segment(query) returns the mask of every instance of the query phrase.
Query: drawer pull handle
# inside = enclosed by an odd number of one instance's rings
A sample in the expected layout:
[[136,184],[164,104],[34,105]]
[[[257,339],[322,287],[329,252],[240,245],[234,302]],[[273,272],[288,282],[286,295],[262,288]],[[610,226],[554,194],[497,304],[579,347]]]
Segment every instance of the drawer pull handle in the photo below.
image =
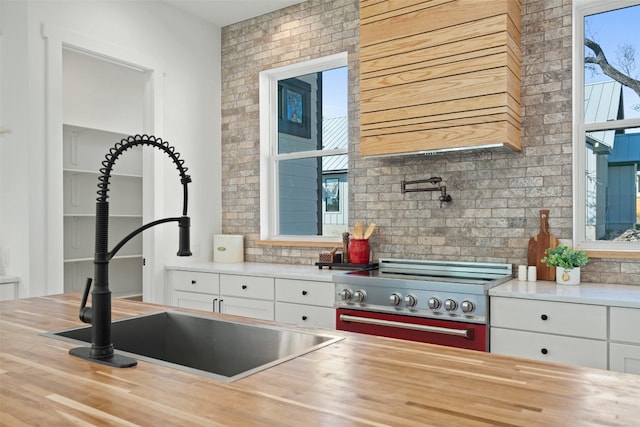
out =
[[247,289],[247,285],[242,285],[242,289],[245,290],[243,289]]
[[307,320],[307,316],[305,315],[303,315],[302,318],[303,321],[306,321]]
[[302,295],[307,295],[308,292],[305,290],[303,290],[302,293]]
[[548,316],[546,314],[542,314],[541,317],[542,320],[544,321],[548,320]]
[[546,348],[542,348],[541,351],[541,353],[545,355],[548,354],[548,350]]
[[191,284],[195,285],[197,283],[196,280],[191,280]]

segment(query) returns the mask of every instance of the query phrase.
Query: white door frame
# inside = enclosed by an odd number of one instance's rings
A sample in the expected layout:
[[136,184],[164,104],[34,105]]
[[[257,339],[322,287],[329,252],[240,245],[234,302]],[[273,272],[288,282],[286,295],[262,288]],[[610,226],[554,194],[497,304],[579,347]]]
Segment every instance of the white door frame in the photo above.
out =
[[[62,66],[63,48],[68,48],[109,61],[145,72],[148,76],[145,89],[145,106],[143,114],[143,132],[152,135],[163,135],[163,95],[162,82],[166,69],[164,65],[148,55],[95,39],[89,36],[53,26],[44,25],[42,29],[42,34],[46,47],[46,79],[45,86],[46,98],[45,102],[46,114],[45,124],[46,162],[46,191],[45,210],[46,232],[44,238],[45,249],[46,289],[47,294],[64,293],[63,222],[63,201],[61,196],[63,191],[62,155],[63,151],[63,89]],[[163,196],[153,183],[162,181],[162,162],[166,160],[148,150],[143,151],[143,224],[156,220],[157,213],[162,211]],[[162,277],[162,267],[155,264],[158,257],[155,241],[159,236],[157,230],[146,230],[143,240],[143,257],[146,261],[146,265],[143,269],[143,297],[145,301],[162,303],[164,299],[163,280],[153,280]]]

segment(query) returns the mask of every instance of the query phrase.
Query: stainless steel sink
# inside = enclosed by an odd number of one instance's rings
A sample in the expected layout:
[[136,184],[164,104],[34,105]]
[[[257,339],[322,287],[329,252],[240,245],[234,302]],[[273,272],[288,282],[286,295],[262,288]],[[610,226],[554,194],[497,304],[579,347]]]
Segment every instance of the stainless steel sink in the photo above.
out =
[[[112,325],[112,340],[116,351],[138,359],[228,382],[231,382],[336,342],[343,338],[276,327],[257,325],[174,312],[160,312],[114,321]],[[55,331],[43,335],[74,342],[91,343],[91,326]]]

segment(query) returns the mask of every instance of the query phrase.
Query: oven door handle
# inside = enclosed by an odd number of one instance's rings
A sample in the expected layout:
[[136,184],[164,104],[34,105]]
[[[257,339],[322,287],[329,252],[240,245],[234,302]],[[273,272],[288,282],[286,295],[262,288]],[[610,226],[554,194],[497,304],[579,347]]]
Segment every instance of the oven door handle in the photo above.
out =
[[369,324],[373,325],[415,330],[419,331],[436,333],[461,337],[467,339],[472,339],[471,335],[473,331],[468,329],[457,329],[440,327],[392,321],[380,319],[361,317],[342,314],[340,316],[340,320],[344,322],[349,322]]

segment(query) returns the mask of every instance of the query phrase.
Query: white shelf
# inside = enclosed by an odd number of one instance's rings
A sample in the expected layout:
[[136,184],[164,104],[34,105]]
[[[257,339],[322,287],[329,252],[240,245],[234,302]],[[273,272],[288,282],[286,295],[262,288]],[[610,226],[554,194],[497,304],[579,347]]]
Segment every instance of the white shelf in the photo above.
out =
[[[65,258],[64,263],[90,262],[94,262],[94,257],[89,257],[91,258],[84,258],[66,259]],[[112,261],[117,260],[129,259],[142,258],[142,254],[133,254],[135,255],[115,256],[112,259]]]
[[[121,218],[142,218],[142,215],[136,214],[110,214],[109,217],[110,219]],[[83,213],[81,214],[65,214],[62,216],[67,217],[82,217],[95,218],[95,213]]]
[[[92,175],[96,177],[96,187],[98,182],[97,177],[101,175],[100,171],[78,169],[68,168],[64,168],[63,171],[65,173],[72,173]],[[115,173],[115,172],[110,175],[113,177],[120,177],[141,179],[143,175],[137,174],[131,174]]]
[[[65,239],[64,240],[64,260],[92,258],[95,250],[95,222],[94,217],[88,216],[65,216],[63,222]],[[108,233],[108,241],[111,245],[115,245],[133,231],[142,226],[142,219],[139,215],[135,217],[130,217],[110,218]],[[142,235],[139,234],[134,237],[124,246],[120,249],[119,254],[123,256],[137,255],[142,253]]]
[[[93,127],[89,125],[83,125],[78,123],[74,123],[67,121],[63,125],[65,129],[80,131],[89,132],[97,132],[102,134],[106,134],[119,138],[113,142],[115,144],[116,142],[136,134],[135,132],[127,131],[123,129],[104,129],[97,127]],[[137,133],[140,134],[139,130]]]

